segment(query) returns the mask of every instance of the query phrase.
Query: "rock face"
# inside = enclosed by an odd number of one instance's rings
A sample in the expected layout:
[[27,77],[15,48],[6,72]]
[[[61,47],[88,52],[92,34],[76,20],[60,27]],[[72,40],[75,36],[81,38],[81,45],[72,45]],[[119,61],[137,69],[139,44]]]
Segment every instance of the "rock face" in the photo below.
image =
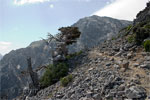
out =
[[[17,49],[19,50],[12,51],[8,54],[4,56],[2,60],[0,62],[0,73],[1,83],[0,94],[5,97],[8,96],[9,98],[10,99],[15,97],[21,93],[20,91],[22,91],[22,88],[27,86],[29,81],[31,81],[31,79],[27,76],[29,75],[22,75],[22,71],[26,70],[27,68],[27,64],[26,59],[29,57],[33,58],[32,59],[32,63],[33,69],[35,69],[40,66],[49,63],[50,53],[50,49],[46,47],[44,41],[38,41],[31,43],[27,48]],[[92,17],[87,17],[80,20],[72,26],[80,27],[79,28],[79,29],[81,32],[81,36],[77,43],[70,47],[70,51],[74,51],[79,50],[84,48],[81,47],[91,47],[98,44],[99,42],[103,41],[107,38],[112,35],[114,35],[122,28],[129,24],[131,24],[131,22],[127,21],[123,21],[115,19],[105,17],[91,16]],[[45,72],[44,71],[43,69],[42,72],[38,72],[41,73]],[[55,45],[55,43],[51,44],[54,45]]]
[[3,56],[0,54],[0,60],[1,60]]
[[107,17],[101,17],[94,15],[92,16],[83,18],[79,20],[79,21],[72,25],[72,26],[77,27],[78,27],[81,33],[82,33],[79,39],[76,44],[75,44],[69,47],[71,48],[70,50],[74,51],[78,51],[84,48],[84,49],[87,48],[93,47],[97,45],[103,41],[109,39],[111,39],[113,35],[114,37],[119,31],[120,30],[130,24],[131,24],[133,23],[129,21],[119,20]]
[[135,21],[134,19],[134,24],[141,22],[148,21],[150,21],[150,1],[149,3],[148,1],[147,6],[143,11],[140,11],[137,15]]
[[[30,57],[32,58],[32,65],[34,69],[49,62],[48,59],[50,55],[49,56],[50,51],[49,48],[46,47],[44,41],[37,41],[32,43],[26,48],[19,49],[14,51],[12,51],[4,56],[2,60],[0,62],[0,73],[1,83],[0,92],[1,96],[5,96],[4,97],[8,96],[9,98],[10,99],[17,96],[18,94],[22,92],[22,88],[23,88],[29,84],[27,83],[31,81],[31,80],[28,76],[30,75],[22,72],[27,70],[27,58]],[[8,95],[5,95],[6,94]]]

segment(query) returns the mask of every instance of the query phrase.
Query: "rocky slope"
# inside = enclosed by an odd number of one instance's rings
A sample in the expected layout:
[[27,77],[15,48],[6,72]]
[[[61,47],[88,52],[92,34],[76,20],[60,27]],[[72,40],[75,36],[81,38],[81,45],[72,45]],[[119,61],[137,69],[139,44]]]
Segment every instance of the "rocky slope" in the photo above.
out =
[[28,97],[28,100],[122,100],[129,99],[134,100],[132,99],[139,100],[146,100],[150,99],[150,53],[145,52],[142,47],[132,46],[134,45],[127,44],[127,41],[120,38],[112,41],[108,41],[104,43],[99,46],[88,51],[79,56],[72,59],[75,62],[72,65],[78,66],[73,70],[74,71],[69,73],[73,75],[73,81],[66,86],[67,87],[62,87],[59,81],[58,83],[57,83],[42,90],[38,92],[36,96],[32,97]]
[[[25,97],[29,99],[26,100],[150,100],[150,52],[145,52],[145,51],[142,45],[138,45],[134,42],[129,42],[128,40],[128,36],[135,33],[127,28],[120,32],[120,35],[113,39],[105,42],[94,48],[87,51],[86,50],[80,55],[71,59],[70,59],[69,63],[71,63],[69,67],[76,67],[69,73],[73,75],[73,79],[66,87],[62,87],[60,83],[59,81],[55,84],[39,91],[36,96],[30,97]],[[144,11],[137,16],[137,20],[139,20],[140,21],[136,23],[141,23],[144,21],[148,21],[145,23],[150,23],[147,19],[143,19],[143,17],[139,18],[138,16],[147,16],[146,12],[150,12],[150,1]],[[150,38],[150,36],[149,36],[145,38]]]
[[[32,57],[32,61],[33,67],[34,69],[42,65],[49,63],[50,51],[50,49],[46,47],[44,41],[39,41],[31,43],[31,45],[26,48],[19,49],[14,51],[12,51],[3,57],[3,58],[0,62],[0,73],[1,83],[0,94],[3,96],[8,96],[9,98],[10,99],[16,97],[22,89],[23,88],[27,85],[30,80],[27,74],[23,75],[20,73],[25,70],[26,70],[27,66],[27,64],[26,60],[28,57]],[[89,47],[96,45],[110,35],[115,34],[122,28],[129,24],[131,24],[131,22],[127,21],[122,21],[115,19],[105,17],[91,16],[92,17],[87,17],[80,20],[72,26],[76,26],[79,27],[79,28],[82,33],[80,38],[77,43],[77,46],[79,47],[73,46],[75,47],[71,46],[70,51],[74,51],[79,50],[84,48],[81,48],[86,46]]]

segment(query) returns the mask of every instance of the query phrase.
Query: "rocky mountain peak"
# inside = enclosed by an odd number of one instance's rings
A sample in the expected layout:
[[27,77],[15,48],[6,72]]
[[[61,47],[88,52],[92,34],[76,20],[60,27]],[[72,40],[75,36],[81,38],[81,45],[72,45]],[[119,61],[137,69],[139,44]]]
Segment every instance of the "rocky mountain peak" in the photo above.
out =
[[146,8],[138,13],[135,20],[134,19],[134,24],[141,22],[148,21],[150,21],[150,2],[148,2]]
[[92,16],[83,18],[78,21],[74,24],[71,26],[76,27],[78,27],[81,33],[81,35],[76,44],[71,45],[70,48],[73,48],[69,51],[72,52],[79,51],[86,48],[90,48],[95,46],[105,40],[110,39],[113,35],[115,36],[119,31],[121,29],[132,23],[131,21],[120,20],[108,17],[102,17],[94,15]]

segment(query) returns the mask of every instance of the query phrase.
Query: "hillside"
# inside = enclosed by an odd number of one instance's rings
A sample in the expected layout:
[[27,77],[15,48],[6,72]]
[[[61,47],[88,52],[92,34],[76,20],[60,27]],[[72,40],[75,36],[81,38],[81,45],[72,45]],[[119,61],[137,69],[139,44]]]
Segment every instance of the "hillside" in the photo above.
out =
[[[150,77],[149,79],[150,72],[150,68],[149,64],[150,58],[149,59],[150,53],[149,53],[144,52],[141,48],[131,47],[127,49],[136,49],[136,53],[131,50],[122,52],[115,50],[117,49],[112,49],[112,45],[114,44],[118,44],[117,47],[121,46],[120,43],[119,38],[117,42],[112,41],[114,42],[113,43],[109,41],[109,42],[105,43],[100,46],[93,49],[88,52],[86,52],[76,58],[72,59],[72,61],[76,61],[74,63],[77,67],[70,74],[74,75],[73,76],[73,81],[69,83],[66,87],[62,87],[61,83],[59,82],[53,85],[38,92],[36,96],[29,98],[29,100],[109,100],[111,99],[116,100],[133,99],[140,100],[144,100],[150,96],[150,83]],[[76,59],[81,62],[77,63]]]
[[[22,75],[22,73],[21,72],[27,69],[27,63],[26,59],[29,57],[31,57],[34,70],[39,67],[43,65],[45,65],[49,63],[50,53],[50,49],[46,47],[46,44],[41,40],[42,41],[37,41],[30,44],[28,47],[19,49],[14,51],[14,50],[9,53],[3,57],[3,58],[0,62],[0,68],[1,68],[0,72],[1,82],[1,86],[0,91],[3,97],[4,95],[5,97],[6,93],[9,98],[10,99],[15,97],[19,95],[19,90],[21,90],[26,86],[27,86],[30,81],[31,81],[28,74]],[[81,47],[85,47],[85,48],[93,46],[98,45],[98,43],[104,41],[110,34],[113,35],[117,34],[120,29],[132,23],[133,22],[126,21],[122,21],[115,19],[105,17],[91,16],[92,17],[87,17],[80,20],[72,26],[77,26],[81,32],[81,36],[77,43],[77,46],[75,43],[72,47],[71,45],[69,51],[77,51],[83,49],[85,49]],[[87,25],[86,23],[88,23],[88,27]]]
[[93,48],[89,50],[85,50],[82,54],[76,56],[70,59],[68,62],[71,68],[75,68],[68,74],[72,75],[73,79],[65,86],[62,85],[62,81],[57,82],[57,83],[39,91],[36,95],[32,97],[26,96],[29,100],[149,100],[150,98],[150,38],[150,16],[150,1],[146,8],[138,14],[136,19],[134,20],[134,24],[127,27],[121,30],[118,35],[114,37],[110,40],[104,42]]

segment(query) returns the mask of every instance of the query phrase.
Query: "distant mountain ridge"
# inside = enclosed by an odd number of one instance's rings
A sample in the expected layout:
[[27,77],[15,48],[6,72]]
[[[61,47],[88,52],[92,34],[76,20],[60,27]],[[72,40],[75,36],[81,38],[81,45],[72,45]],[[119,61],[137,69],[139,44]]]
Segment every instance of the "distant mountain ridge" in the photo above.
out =
[[[7,94],[9,98],[10,99],[11,99],[19,95],[19,89],[20,89],[28,85],[28,83],[29,79],[26,74],[26,78],[22,76],[21,71],[22,71],[26,70],[27,66],[27,61],[25,60],[29,57],[33,58],[32,59],[32,64],[34,69],[44,64],[50,63],[49,62],[50,52],[50,48],[47,47],[44,41],[40,40],[41,41],[38,41],[31,43],[28,47],[20,49],[14,51],[14,50],[4,56],[2,60],[0,62],[0,77],[2,81],[1,80],[0,95],[2,92],[2,95]],[[81,32],[81,36],[77,41],[77,43],[69,47],[70,52],[75,51],[81,50],[85,48],[89,48],[94,46],[105,40],[110,38],[112,36],[117,34],[119,30],[132,23],[133,22],[127,21],[125,21],[114,19],[108,17],[90,16],[92,17],[88,17],[81,19],[76,23],[71,26],[78,27]]]
[[49,59],[50,50],[51,49],[47,48],[44,42],[44,41],[40,40],[42,41],[37,41],[30,44],[28,47],[19,49],[18,50],[14,50],[4,56],[2,60],[0,62],[0,77],[2,81],[1,80],[1,85],[0,90],[2,97],[4,94],[8,94],[9,98],[9,99],[13,98],[17,96],[19,91],[20,90],[26,86],[28,85],[28,81],[30,81],[29,77],[26,76],[30,76],[27,74],[23,75],[22,76],[21,71],[26,71],[27,67],[27,58],[30,57],[32,58],[32,64],[33,68],[36,68],[40,66],[49,62],[48,57]]

